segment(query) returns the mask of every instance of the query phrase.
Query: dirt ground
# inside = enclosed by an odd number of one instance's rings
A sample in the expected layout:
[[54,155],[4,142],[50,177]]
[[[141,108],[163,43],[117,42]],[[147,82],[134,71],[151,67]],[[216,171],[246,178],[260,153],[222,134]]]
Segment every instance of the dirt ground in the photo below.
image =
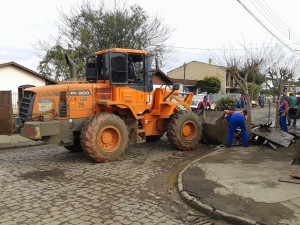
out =
[[[281,204],[277,203],[271,203],[257,202],[250,198],[246,198],[232,193],[224,195],[221,193],[217,193],[213,190],[224,187],[218,183],[205,178],[205,172],[198,167],[191,167],[185,172],[182,183],[190,185],[184,185],[184,189],[190,194],[198,198],[202,202],[211,206],[217,206],[219,210],[236,215],[242,215],[246,218],[250,218],[254,220],[259,221],[263,224],[276,224],[283,219],[293,218],[293,211]],[[276,159],[288,160],[295,155],[298,150],[296,145],[294,145],[287,149],[270,150],[267,146],[252,146],[246,149],[259,148],[259,152],[255,151],[255,155],[252,155],[243,163],[248,164],[258,164],[264,162],[266,159],[266,154],[262,154],[268,151],[268,158],[276,161]],[[225,159],[216,155],[213,159],[213,163],[218,164],[218,161],[223,164]],[[266,184],[270,188],[272,188],[278,184],[271,182]],[[210,162],[211,158],[205,158],[200,162],[206,163]]]
[[[224,195],[214,192],[215,189],[222,186],[216,182],[205,179],[205,173],[198,167],[191,167],[185,174],[183,181],[188,179],[190,185],[184,187],[191,195],[201,197],[200,201],[212,206],[218,206],[218,209],[236,215],[243,215],[247,218],[251,218],[255,220],[259,221],[263,224],[278,224],[278,221],[285,218],[287,219],[293,217],[293,212],[288,208],[281,204],[273,204],[261,202],[256,202],[250,198],[241,198],[240,196],[233,194]],[[266,156],[265,151],[269,152],[268,156],[271,160],[282,159],[287,159],[295,158],[293,164],[299,164],[300,147],[299,138],[295,137],[295,143],[293,143],[287,148],[278,146],[278,150],[274,150],[270,147],[261,143],[256,143],[250,142],[250,145],[248,149],[254,148],[260,151],[256,151],[255,155],[251,155],[246,159],[245,164],[258,164],[266,160]],[[273,105],[269,108],[267,104],[265,108],[254,107],[252,111],[252,124],[258,124],[272,122],[275,126],[275,108]],[[213,160],[214,163],[218,163],[218,159],[222,163],[224,163],[224,158],[216,156]],[[210,158],[203,160],[204,163],[209,163]],[[274,183],[267,184],[271,189]],[[299,120],[297,128],[297,132],[299,129]]]
[[[211,225],[230,225],[224,221],[212,219],[210,218],[186,204],[179,195],[177,188],[177,183],[178,175],[187,165],[193,161],[214,151],[215,149],[208,145],[202,144],[197,149],[193,151],[183,152],[184,154],[179,155],[177,151],[174,151],[174,155],[170,157],[170,162],[164,166],[165,172],[159,176],[151,178],[147,181],[147,185],[156,195],[156,201],[165,202],[169,204],[162,204],[166,207],[170,207],[169,210],[176,214],[178,218],[181,218],[186,221],[188,225],[204,224]],[[167,141],[164,136],[160,142],[160,146]],[[170,163],[173,166],[170,169]],[[152,143],[155,145],[159,143]]]
[[[199,168],[195,167],[188,170],[188,174],[184,174],[191,180],[194,185],[189,187],[189,193],[194,193],[194,196],[203,196],[200,200],[212,206],[214,205],[218,205],[218,209],[237,215],[241,215],[241,212],[247,218],[251,218],[266,224],[275,224],[282,219],[282,214],[286,217],[293,217],[293,212],[288,208],[280,204],[271,204],[260,202],[256,202],[250,198],[242,198],[238,195],[232,194],[226,196],[215,193],[214,190],[220,186],[218,183],[205,179],[205,173]],[[257,164],[265,160],[264,151],[269,151],[271,159],[283,158],[291,158],[291,155],[295,156],[294,164],[298,163],[297,154],[300,150],[297,138],[295,138],[296,143],[291,144],[289,148],[279,147],[277,151],[272,150],[268,145],[264,145],[261,143],[250,143],[249,149],[253,148],[261,150],[254,155],[251,155],[246,161],[247,164]],[[252,123],[256,124],[268,123],[272,122],[275,126],[275,105],[267,106],[266,104],[265,108],[253,107],[252,112]],[[174,179],[174,177],[177,177],[177,171],[182,169],[190,162],[215,150],[213,145],[203,144],[199,147],[203,149],[208,148],[201,155],[197,154],[189,160],[183,161],[174,168],[173,173],[169,175],[168,182],[169,187],[174,183],[169,181]],[[214,158],[214,162],[217,163],[216,159],[221,161],[219,162],[224,162],[223,158],[218,159]],[[269,183],[270,187],[275,184]],[[300,154],[298,153],[298,159]]]

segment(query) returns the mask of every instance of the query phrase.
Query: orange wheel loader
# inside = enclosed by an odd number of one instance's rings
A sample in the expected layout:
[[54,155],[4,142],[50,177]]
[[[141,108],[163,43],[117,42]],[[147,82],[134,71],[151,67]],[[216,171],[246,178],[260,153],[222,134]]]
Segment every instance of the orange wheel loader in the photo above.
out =
[[71,78],[67,81],[63,81],[56,85],[52,85],[25,89],[24,96],[20,107],[19,118],[21,129],[21,135],[32,140],[41,141],[56,145],[60,145],[71,151],[83,151],[93,159],[99,162],[107,162],[116,160],[122,156],[129,143],[140,143],[148,141],[157,141],[166,133],[168,140],[171,144],[184,151],[192,150],[198,146],[202,130],[199,119],[196,114],[191,112],[190,104],[192,99],[192,93],[183,95],[178,93],[179,85],[175,83],[171,86],[165,85],[153,91],[151,63],[153,58],[149,51],[117,48],[113,48],[99,51],[86,58],[86,81],[78,81],[76,77],[76,65],[68,56],[66,58],[71,70]]

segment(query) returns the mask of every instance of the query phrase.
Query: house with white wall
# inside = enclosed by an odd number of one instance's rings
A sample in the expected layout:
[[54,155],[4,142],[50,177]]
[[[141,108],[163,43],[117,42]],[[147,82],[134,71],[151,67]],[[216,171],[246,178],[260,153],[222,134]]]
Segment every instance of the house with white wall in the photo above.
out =
[[267,90],[274,87],[274,85],[271,77],[267,75],[265,77],[265,81],[264,82],[261,86],[263,90]]
[[23,66],[17,63],[13,62],[6,62],[8,63],[4,63],[0,64],[0,91],[11,91],[12,93],[12,97],[14,113],[17,109],[17,102],[20,101],[23,95],[22,90],[23,92],[24,87],[32,87],[43,86],[57,83],[54,80],[46,78],[42,76],[38,73]]

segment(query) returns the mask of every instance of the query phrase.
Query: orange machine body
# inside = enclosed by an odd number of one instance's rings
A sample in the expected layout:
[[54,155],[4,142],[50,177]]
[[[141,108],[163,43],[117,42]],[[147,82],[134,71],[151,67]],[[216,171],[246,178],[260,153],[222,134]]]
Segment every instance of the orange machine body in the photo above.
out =
[[61,82],[56,85],[29,88],[25,89],[19,113],[21,124],[21,133],[24,137],[34,140],[41,140],[52,144],[61,145],[72,151],[79,148],[89,154],[95,161],[104,162],[115,160],[124,153],[128,143],[141,143],[150,140],[158,140],[166,131],[171,142],[183,150],[190,150],[196,147],[200,138],[201,128],[197,118],[191,111],[190,105],[192,100],[193,93],[179,93],[179,84],[165,84],[159,88],[153,89],[152,77],[154,72],[151,68],[152,62],[152,57],[149,51],[129,49],[114,48],[99,51],[86,58],[86,80],[78,81],[76,74],[76,65],[70,58],[66,58],[71,70],[71,80]]

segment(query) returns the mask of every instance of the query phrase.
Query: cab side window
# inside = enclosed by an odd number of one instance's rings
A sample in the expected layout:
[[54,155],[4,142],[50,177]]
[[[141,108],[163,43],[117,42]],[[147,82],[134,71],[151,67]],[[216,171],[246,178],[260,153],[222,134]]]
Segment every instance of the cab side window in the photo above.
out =
[[132,84],[139,85],[144,85],[145,76],[144,78],[145,73],[144,56],[140,54],[129,54],[128,57],[128,80],[129,84],[134,83]]

